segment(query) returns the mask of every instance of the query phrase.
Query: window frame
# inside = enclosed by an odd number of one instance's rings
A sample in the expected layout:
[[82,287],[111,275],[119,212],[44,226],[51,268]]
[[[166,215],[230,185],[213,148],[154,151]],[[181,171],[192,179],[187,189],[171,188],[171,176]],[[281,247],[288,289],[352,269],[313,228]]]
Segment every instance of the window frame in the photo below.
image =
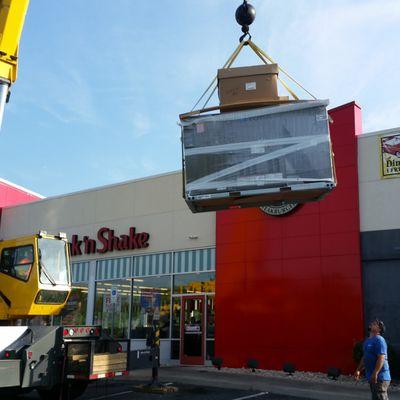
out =
[[[130,335],[130,339],[137,340],[142,340],[146,339],[146,335],[143,337],[134,335],[134,331],[139,327],[137,326],[133,327],[133,318],[134,316],[133,307],[139,305],[140,312],[141,314],[142,307],[140,303],[141,302],[140,298],[135,301],[133,300],[134,291],[138,289],[138,286],[147,284],[146,280],[156,279],[164,279],[169,282],[168,285],[168,289],[169,293],[165,293],[154,291],[154,293],[159,293],[161,296],[160,312],[161,310],[164,296],[169,296],[168,315],[168,324],[163,325],[162,329],[168,326],[167,335],[164,335],[165,329],[160,333],[160,339],[165,340],[171,340],[171,303],[172,299],[171,274],[165,274],[163,275],[159,275],[137,276],[132,278],[131,307]],[[154,289],[161,289],[162,285],[158,286],[149,286],[149,288]],[[145,330],[150,328],[150,326],[144,326],[140,328]],[[140,293],[139,298],[142,294],[142,290],[140,290],[136,293]]]
[[[12,246],[5,248],[2,249],[0,259],[0,273],[11,277],[12,278],[16,279],[25,283],[28,282],[29,279],[32,273],[33,266],[35,262],[35,255],[34,246],[31,244],[23,244],[25,245],[16,246]],[[15,273],[15,267],[20,266],[30,265],[29,275],[25,278],[20,277],[11,273],[5,272],[3,268],[3,255],[6,250],[10,250],[11,248],[13,251],[13,263],[11,267],[14,271]],[[31,263],[17,264],[15,264],[15,256],[17,252],[17,249],[23,248],[26,247],[30,247],[32,251],[33,258]]]
[[[216,273],[215,269],[210,271],[189,272],[173,274],[172,289],[172,293],[174,296],[185,295],[193,295],[202,294],[210,294],[215,293]],[[214,291],[198,291],[188,292],[186,288],[189,282],[185,282],[184,289],[185,290],[181,292],[176,288],[180,287],[176,285],[176,280],[187,280],[184,278],[207,276],[205,275],[212,276],[213,274],[213,279],[205,280],[203,281],[198,279],[194,279],[194,282],[214,282]]]
[[[130,324],[131,318],[132,296],[132,278],[129,277],[121,278],[99,280],[95,280],[94,289],[94,297],[93,302],[94,300],[92,320],[94,322],[96,319],[96,310],[98,297],[98,286],[102,284],[108,288],[109,286],[110,288],[114,285],[122,284],[129,281],[130,285],[130,293],[128,297],[129,301],[127,305],[128,309],[127,322],[126,320],[127,326],[123,328],[118,328],[123,330],[124,334],[123,337],[119,337],[115,336],[116,339],[127,340],[130,338]],[[102,302],[101,309],[101,316],[102,326],[104,323],[104,315],[103,308],[104,306]],[[122,312],[122,308],[123,304],[122,303],[122,297],[121,300],[121,314]],[[104,299],[101,300],[103,303]],[[111,312],[107,312],[108,314]]]

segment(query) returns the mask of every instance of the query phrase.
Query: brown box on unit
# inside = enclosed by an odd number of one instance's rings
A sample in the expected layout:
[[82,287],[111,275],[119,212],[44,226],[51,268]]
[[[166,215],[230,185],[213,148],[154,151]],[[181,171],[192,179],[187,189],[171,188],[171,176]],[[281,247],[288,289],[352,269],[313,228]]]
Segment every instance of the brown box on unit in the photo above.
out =
[[226,105],[235,104],[243,102],[260,101],[274,101],[279,100],[277,84],[278,68],[278,64],[270,64],[268,65],[262,65],[222,69],[218,69],[218,89],[220,105]]

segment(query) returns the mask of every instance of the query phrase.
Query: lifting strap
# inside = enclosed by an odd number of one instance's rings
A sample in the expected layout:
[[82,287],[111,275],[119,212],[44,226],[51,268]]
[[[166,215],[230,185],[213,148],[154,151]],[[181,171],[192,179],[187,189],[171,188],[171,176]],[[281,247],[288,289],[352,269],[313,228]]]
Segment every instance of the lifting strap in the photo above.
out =
[[[237,47],[225,63],[222,68],[222,69],[229,68],[235,60],[244,46],[246,42],[242,41]],[[217,76],[216,75],[210,84],[198,100],[193,107],[191,111],[193,111],[217,80]],[[217,84],[213,89],[209,97],[203,106],[202,109],[204,109],[208,103],[210,99],[214,93],[217,87]]]
[[[282,68],[281,68],[278,63],[279,72],[280,71],[284,74],[298,86],[302,89],[314,99],[318,99],[311,93],[306,89],[296,80],[287,72]],[[260,48],[251,41],[249,41],[249,46],[257,53],[255,54],[259,53],[272,63],[276,62],[266,53]]]
[[[230,68],[233,63],[245,45],[248,45],[262,61],[267,64],[276,62],[265,52],[249,39],[249,40],[240,42],[240,43],[225,63],[221,69]],[[218,87],[217,77],[216,75],[210,84],[197,101],[191,110],[192,113],[196,107],[201,101],[209,91],[212,88],[211,92],[204,104],[202,108],[197,111],[202,112],[205,108]],[[293,82],[308,94],[314,99],[317,98],[307,90],[296,80],[288,73],[282,68],[278,65],[278,70],[285,75]],[[289,86],[282,78],[278,77],[278,78],[281,83],[289,93],[295,100],[299,100],[299,97],[295,93]]]

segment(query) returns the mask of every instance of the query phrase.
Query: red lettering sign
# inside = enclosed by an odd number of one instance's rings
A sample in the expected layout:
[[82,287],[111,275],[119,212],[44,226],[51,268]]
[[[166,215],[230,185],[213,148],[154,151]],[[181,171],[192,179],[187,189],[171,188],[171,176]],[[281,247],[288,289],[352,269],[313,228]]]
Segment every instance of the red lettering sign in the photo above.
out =
[[135,227],[131,227],[129,230],[129,235],[124,234],[117,236],[113,230],[106,227],[101,227],[97,233],[97,241],[86,236],[84,236],[80,241],[77,234],[72,235],[72,241],[70,245],[71,249],[71,256],[78,256],[84,254],[92,254],[97,253],[102,254],[116,250],[117,251],[141,249],[149,247],[149,241],[150,237],[149,233],[143,232],[136,233]]
[[80,255],[82,254],[80,246],[82,242],[78,240],[78,235],[72,235],[71,251],[71,255],[73,256]]

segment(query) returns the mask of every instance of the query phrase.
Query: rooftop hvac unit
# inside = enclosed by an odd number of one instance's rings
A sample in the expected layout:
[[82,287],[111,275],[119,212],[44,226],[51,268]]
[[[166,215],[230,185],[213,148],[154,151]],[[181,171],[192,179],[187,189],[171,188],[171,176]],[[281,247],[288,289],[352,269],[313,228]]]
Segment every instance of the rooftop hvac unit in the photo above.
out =
[[283,202],[290,203],[301,203],[318,200],[335,188],[336,183],[326,107],[330,104],[328,100],[311,100],[241,111],[191,117],[181,120],[182,136],[184,199],[193,212],[213,211],[234,208],[253,207]]

